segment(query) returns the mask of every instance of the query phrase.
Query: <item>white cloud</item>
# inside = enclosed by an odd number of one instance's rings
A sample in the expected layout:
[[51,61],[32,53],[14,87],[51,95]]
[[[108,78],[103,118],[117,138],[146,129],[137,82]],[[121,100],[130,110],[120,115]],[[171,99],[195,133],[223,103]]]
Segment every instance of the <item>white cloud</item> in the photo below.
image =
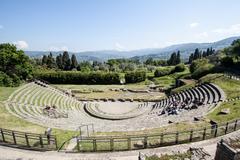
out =
[[125,47],[119,43],[117,41],[115,44],[115,49],[119,51],[127,50],[126,49],[126,47]]
[[62,46],[61,49],[61,51],[68,51],[68,47],[66,46]]
[[240,34],[240,24],[237,24],[233,25],[227,28],[220,28],[213,30],[214,33],[223,34],[227,35]]
[[20,40],[22,41],[13,42],[13,44],[15,44],[18,49],[27,49],[29,45],[28,44],[26,41]]
[[3,29],[4,28],[3,25],[0,25],[0,29]]
[[195,28],[199,26],[199,23],[198,22],[194,22],[189,25],[191,29],[192,28]]
[[206,32],[201,32],[203,33],[199,33],[195,35],[195,38],[200,39],[204,39],[209,37],[209,34]]
[[68,51],[68,47],[66,46],[56,47],[58,46],[52,46],[48,49],[51,51]]

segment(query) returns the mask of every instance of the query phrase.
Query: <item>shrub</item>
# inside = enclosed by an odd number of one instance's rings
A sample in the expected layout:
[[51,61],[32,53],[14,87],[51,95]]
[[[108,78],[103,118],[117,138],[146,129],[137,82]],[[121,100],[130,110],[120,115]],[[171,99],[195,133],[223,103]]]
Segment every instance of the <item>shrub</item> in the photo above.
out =
[[172,69],[171,68],[161,67],[162,68],[157,68],[159,69],[155,70],[154,75],[155,77],[159,77],[171,74],[172,73]]
[[134,83],[141,82],[146,80],[146,72],[144,71],[138,71],[134,72],[127,72],[125,75],[125,82],[128,83]]
[[221,64],[226,67],[229,67],[234,65],[234,62],[233,57],[230,57],[228,56],[221,59]]
[[97,72],[85,73],[73,71],[60,71],[58,72],[50,72],[36,73],[34,76],[35,78],[44,80],[54,84],[119,84],[120,82],[120,77],[118,73],[107,73]]
[[201,77],[207,74],[212,72],[214,69],[214,65],[210,63],[209,64],[209,60],[204,58],[205,59],[200,59],[193,61],[191,65],[190,66],[190,70],[192,74],[192,78],[195,78],[196,79]]
[[185,66],[182,62],[181,64],[176,65],[174,69],[174,72],[183,72],[185,70]]
[[9,87],[13,86],[13,82],[11,77],[10,77],[6,74],[5,73],[0,71],[0,86],[4,86]]

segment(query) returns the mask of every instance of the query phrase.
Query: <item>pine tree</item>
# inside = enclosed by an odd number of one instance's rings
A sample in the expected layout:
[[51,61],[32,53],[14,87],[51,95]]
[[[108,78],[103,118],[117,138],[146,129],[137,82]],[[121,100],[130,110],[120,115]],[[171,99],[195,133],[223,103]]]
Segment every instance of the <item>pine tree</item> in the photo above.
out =
[[75,55],[76,54],[72,54],[71,61],[71,69],[76,69],[78,65],[77,59]]

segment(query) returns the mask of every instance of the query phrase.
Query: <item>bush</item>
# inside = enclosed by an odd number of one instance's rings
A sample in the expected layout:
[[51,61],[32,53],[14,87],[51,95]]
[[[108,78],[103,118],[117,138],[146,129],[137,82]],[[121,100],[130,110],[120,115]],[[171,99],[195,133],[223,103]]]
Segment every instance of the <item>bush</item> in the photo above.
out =
[[5,73],[0,71],[0,86],[4,86],[9,87],[13,86],[13,82],[11,77],[10,77],[6,74]]
[[36,73],[34,76],[35,78],[44,80],[50,83],[57,84],[119,84],[120,82],[120,77],[118,73],[108,73],[96,72],[86,73],[70,71],[61,71],[57,72],[50,72]]
[[155,77],[159,77],[171,74],[173,70],[171,68],[161,67],[162,68],[157,68],[159,69],[155,70],[154,75]]
[[183,72],[185,70],[185,66],[182,62],[181,64],[176,65],[174,69],[174,72]]
[[138,71],[134,72],[127,72],[125,75],[125,82],[128,83],[134,83],[141,82],[146,80],[146,72],[144,71]]
[[192,74],[192,78],[195,78],[196,79],[201,77],[212,72],[213,72],[214,68],[214,65],[210,63],[209,64],[209,60],[204,58],[205,59],[200,59],[193,61],[191,65],[190,66],[190,70]]
[[233,57],[230,57],[228,56],[221,59],[221,64],[225,67],[229,67],[234,65],[234,62]]

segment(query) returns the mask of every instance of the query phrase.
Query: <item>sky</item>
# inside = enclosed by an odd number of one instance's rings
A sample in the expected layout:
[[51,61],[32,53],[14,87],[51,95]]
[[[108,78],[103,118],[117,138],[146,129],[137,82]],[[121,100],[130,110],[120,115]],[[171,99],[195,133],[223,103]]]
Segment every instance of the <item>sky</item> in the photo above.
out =
[[228,37],[240,35],[240,0],[37,0],[0,0],[0,43],[14,43],[19,49],[37,51],[60,51],[64,50],[77,52],[78,51],[101,50],[117,50],[121,51],[148,48],[160,48],[175,44],[193,42],[212,42]]

